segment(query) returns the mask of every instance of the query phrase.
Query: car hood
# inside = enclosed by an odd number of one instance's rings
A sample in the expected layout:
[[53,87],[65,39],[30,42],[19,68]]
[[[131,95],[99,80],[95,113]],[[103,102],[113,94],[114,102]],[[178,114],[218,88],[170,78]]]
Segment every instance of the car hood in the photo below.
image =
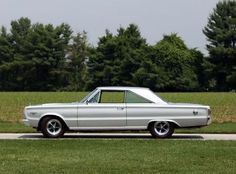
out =
[[41,104],[41,106],[48,106],[61,105],[77,105],[80,103],[75,102],[73,103],[51,103]]
[[49,107],[64,107],[78,105],[79,103],[80,102],[76,102],[72,103],[50,103],[35,105],[31,105],[25,107],[27,108],[34,108]]

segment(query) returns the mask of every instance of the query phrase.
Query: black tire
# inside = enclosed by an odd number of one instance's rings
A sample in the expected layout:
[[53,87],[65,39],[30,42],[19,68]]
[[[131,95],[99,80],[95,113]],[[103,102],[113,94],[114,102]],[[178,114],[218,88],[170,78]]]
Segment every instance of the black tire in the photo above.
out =
[[64,124],[60,119],[53,117],[47,117],[43,119],[41,123],[41,131],[44,136],[44,137],[49,138],[58,138],[63,136],[65,132],[66,128]]
[[171,123],[166,121],[162,121],[160,122],[155,122],[151,123],[150,128],[149,126],[149,130],[151,134],[154,138],[167,138],[171,137],[174,132],[174,127],[173,123]]

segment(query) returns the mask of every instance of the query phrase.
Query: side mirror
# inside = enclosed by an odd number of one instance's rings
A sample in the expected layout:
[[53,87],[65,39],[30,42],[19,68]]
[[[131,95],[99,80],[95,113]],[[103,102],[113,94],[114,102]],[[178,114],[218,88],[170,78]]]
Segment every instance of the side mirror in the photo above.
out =
[[86,102],[87,106],[89,102],[87,99]]

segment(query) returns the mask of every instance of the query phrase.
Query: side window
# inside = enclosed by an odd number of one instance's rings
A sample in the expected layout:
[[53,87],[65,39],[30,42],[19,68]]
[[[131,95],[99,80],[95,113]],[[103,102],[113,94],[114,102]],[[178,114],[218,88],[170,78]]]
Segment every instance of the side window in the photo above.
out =
[[125,95],[124,91],[103,91],[101,92],[100,103],[124,103],[124,93]]
[[95,96],[88,101],[88,103],[98,103],[99,93],[99,91]]
[[150,101],[138,95],[137,95],[134,93],[127,91],[126,94],[126,101],[124,102],[129,103],[152,103]]

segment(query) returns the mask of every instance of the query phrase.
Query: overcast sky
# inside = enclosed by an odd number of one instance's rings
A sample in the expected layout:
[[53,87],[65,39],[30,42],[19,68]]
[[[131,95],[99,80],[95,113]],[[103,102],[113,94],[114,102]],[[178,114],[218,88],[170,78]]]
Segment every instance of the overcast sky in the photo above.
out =
[[202,32],[203,27],[207,24],[207,18],[219,0],[37,0],[0,0],[0,25],[3,25],[9,28],[11,19],[12,21],[21,17],[29,17],[33,22],[50,23],[57,25],[63,22],[68,23],[76,33],[83,30],[87,31],[90,43],[95,45],[100,37],[105,34],[105,29],[108,29],[115,34],[117,28],[121,26],[126,27],[129,23],[134,23],[139,26],[143,36],[147,39],[148,43],[152,44],[162,39],[163,34],[178,33],[178,35],[182,37],[188,46],[192,48],[197,48],[206,53],[205,47],[206,39]]

